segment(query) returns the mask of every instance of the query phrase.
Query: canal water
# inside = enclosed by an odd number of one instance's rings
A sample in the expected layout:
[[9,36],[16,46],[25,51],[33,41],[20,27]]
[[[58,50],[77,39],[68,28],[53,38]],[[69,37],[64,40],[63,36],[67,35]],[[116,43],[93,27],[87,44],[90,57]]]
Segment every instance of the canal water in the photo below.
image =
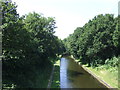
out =
[[68,58],[64,57],[66,58],[61,58],[60,73],[60,87],[63,88],[104,88],[108,89],[106,87],[97,80],[91,75],[86,71],[77,63],[71,58],[67,57]]

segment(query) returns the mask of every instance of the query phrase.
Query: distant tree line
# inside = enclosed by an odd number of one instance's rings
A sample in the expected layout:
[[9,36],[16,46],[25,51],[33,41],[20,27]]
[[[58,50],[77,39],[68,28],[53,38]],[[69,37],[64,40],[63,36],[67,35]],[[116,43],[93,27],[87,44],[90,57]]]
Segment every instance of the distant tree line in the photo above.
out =
[[32,73],[35,74],[35,71],[33,70],[39,69],[43,69],[46,67],[51,67],[51,62],[53,62],[56,57],[63,52],[64,48],[64,46],[62,42],[62,40],[58,39],[58,37],[54,35],[55,31],[54,30],[56,27],[54,18],[50,17],[45,17],[42,15],[34,12],[20,17],[16,10],[17,7],[15,3],[10,2],[6,1],[7,2],[0,2],[2,6],[2,30],[2,49],[3,57],[2,61],[3,65],[3,74],[2,72],[3,78],[3,84],[14,84],[18,87],[32,87],[30,83],[28,81],[34,82],[35,76],[31,76]]
[[[90,67],[91,65],[96,66],[99,64],[105,64],[106,60],[109,59],[113,58],[114,56],[117,57],[120,55],[120,30],[118,29],[120,25],[120,16],[114,17],[114,15],[112,14],[104,14],[106,15],[101,14],[96,16],[82,27],[80,27],[76,28],[76,29],[73,34],[72,34],[68,37],[64,39],[64,43],[66,47],[66,52],[71,54],[72,55],[76,58],[80,59],[83,63],[88,63]],[[119,65],[118,64],[118,60],[116,61],[113,60],[113,63],[117,64],[115,66]]]

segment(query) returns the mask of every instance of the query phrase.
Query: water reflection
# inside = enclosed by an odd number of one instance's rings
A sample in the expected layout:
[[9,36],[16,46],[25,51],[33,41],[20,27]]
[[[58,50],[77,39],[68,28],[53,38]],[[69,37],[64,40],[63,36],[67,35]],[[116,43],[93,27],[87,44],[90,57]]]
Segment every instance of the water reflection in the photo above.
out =
[[61,64],[60,69],[60,86],[63,88],[70,88],[71,87],[70,82],[68,78],[67,71],[68,65],[68,61],[64,58],[62,58],[61,61],[60,66]]
[[84,73],[76,71],[67,69],[67,72],[68,76],[75,77],[80,75],[84,75],[82,74]]
[[60,74],[60,87],[63,88],[106,88],[104,85],[99,82],[88,73],[73,60],[74,59],[68,58],[63,58],[61,59]]

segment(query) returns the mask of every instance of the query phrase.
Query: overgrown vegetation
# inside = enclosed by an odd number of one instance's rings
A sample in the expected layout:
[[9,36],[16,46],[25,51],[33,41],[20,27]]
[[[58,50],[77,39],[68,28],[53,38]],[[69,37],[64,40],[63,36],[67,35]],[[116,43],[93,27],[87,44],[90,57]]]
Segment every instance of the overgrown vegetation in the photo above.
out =
[[95,66],[98,66],[100,63],[101,65],[105,64],[105,62],[112,62],[116,65],[114,66],[118,66],[118,61],[114,60],[115,61],[111,61],[114,56],[118,57],[120,54],[120,30],[118,29],[119,25],[118,20],[120,20],[119,16],[114,18],[114,15],[110,14],[104,14],[106,15],[101,14],[101,15],[96,16],[82,27],[78,27],[74,32],[74,33],[69,36],[68,38],[64,39],[64,42],[67,49],[65,50],[74,56],[75,58],[79,58],[84,63],[88,63],[90,67],[91,65]]
[[72,55],[77,59],[78,59],[83,63],[81,64],[86,64],[89,66],[94,67],[92,68],[97,68],[98,71],[102,70],[106,70],[110,72],[115,78],[114,77],[115,83],[116,84],[117,84],[118,76],[118,67],[119,63],[118,61],[120,58],[120,30],[118,29],[120,24],[119,22],[120,20],[120,16],[114,17],[114,15],[112,14],[104,14],[106,15],[101,14],[96,16],[82,27],[80,27],[76,28],[76,29],[73,34],[72,34],[68,37],[64,39],[64,43],[66,47],[66,53],[70,53]]
[[[118,29],[120,24],[120,16],[116,17],[113,16],[115,15],[109,14],[104,14],[106,15],[101,14],[97,16],[96,16],[82,27],[78,27],[70,36],[62,41],[62,40],[58,39],[58,37],[54,35],[55,31],[53,30],[56,28],[55,23],[56,23],[54,18],[50,17],[45,17],[42,15],[34,12],[20,17],[16,10],[17,8],[16,4],[13,3],[8,1],[4,1],[6,2],[0,2],[2,7],[2,27],[1,25],[2,31],[2,44],[2,48],[3,60],[2,58],[3,66],[3,73],[2,71],[3,79],[3,88],[9,87],[18,88],[47,88],[46,84],[48,83],[49,73],[50,75],[54,60],[57,56],[63,53],[65,49],[64,44],[66,46],[66,50],[65,55],[69,55],[70,54],[81,61],[83,65],[84,64],[88,64],[88,66],[91,66],[99,71],[100,70],[109,70],[109,72],[114,73],[113,77],[117,75],[118,60],[120,59],[120,30]],[[117,79],[119,78],[114,78]]]
[[[20,17],[16,10],[17,6],[14,3],[7,1],[3,2],[0,2],[2,6],[2,15],[3,19],[2,20],[2,37],[3,41],[2,45],[3,57],[2,61],[3,63],[3,70],[2,74],[3,78],[3,88],[13,86],[11,87],[18,88],[40,88],[38,87],[46,88],[47,80],[50,77],[48,76],[51,72],[51,68],[53,64],[52,64],[57,56],[63,52],[64,48],[62,41],[56,36],[54,35],[55,31],[54,30],[56,27],[54,18],[50,17],[45,17],[42,15],[34,12]],[[46,75],[44,74],[47,73]]]

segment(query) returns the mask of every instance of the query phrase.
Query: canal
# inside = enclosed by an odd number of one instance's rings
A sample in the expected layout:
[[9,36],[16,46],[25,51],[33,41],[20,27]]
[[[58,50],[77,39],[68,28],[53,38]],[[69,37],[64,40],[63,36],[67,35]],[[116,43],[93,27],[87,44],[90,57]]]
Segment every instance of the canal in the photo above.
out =
[[107,88],[106,86],[101,83],[90,74],[82,68],[79,64],[74,61],[75,60],[69,57],[63,57],[62,59],[61,57],[60,70],[60,87],[63,88],[106,88],[105,90],[107,90]]

